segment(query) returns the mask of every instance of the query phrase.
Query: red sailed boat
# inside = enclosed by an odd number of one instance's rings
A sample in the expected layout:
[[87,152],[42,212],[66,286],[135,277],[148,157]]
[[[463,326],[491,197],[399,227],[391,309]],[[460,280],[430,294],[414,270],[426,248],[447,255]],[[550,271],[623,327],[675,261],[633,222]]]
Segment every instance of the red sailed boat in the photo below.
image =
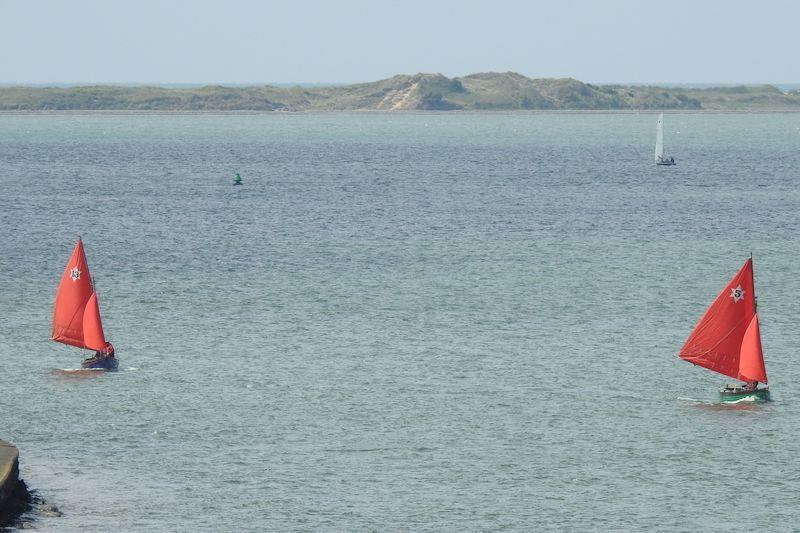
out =
[[755,295],[752,258],[750,258],[717,297],[695,327],[679,354],[680,358],[726,376],[747,382],[743,385],[729,385],[720,391],[722,401],[731,402],[760,400],[765,401],[769,399],[769,387],[758,388],[758,383],[768,384],[762,350]]
[[95,351],[95,355],[82,362],[82,367],[113,370],[119,366],[112,346],[105,338],[100,315],[97,297],[89,271],[82,242],[79,237],[61,279],[55,301],[53,320],[52,339],[64,344]]

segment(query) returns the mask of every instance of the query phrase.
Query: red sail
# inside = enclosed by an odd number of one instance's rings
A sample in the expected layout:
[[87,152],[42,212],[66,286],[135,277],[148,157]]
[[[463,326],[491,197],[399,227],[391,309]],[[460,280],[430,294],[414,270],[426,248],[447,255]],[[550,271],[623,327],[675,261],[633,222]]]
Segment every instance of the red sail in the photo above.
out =
[[752,260],[748,259],[740,270],[727,285],[708,309],[694,329],[679,354],[682,359],[735,379],[740,377],[740,362],[745,334],[755,314],[755,305]]
[[101,322],[98,303],[96,293],[93,292],[85,307],[83,319],[83,329],[84,343],[87,348],[98,351],[105,348],[106,342]]
[[746,331],[742,342],[739,366],[739,375],[738,379],[745,381],[755,381],[767,383],[767,376],[763,356],[760,335],[758,316],[756,312],[751,320]]
[[[58,342],[83,348],[100,349],[95,347],[96,335],[91,339],[91,346],[86,344],[84,329],[84,317],[86,306],[94,292],[82,243],[80,238],[75,246],[61,279],[55,301],[53,320],[52,339]],[[90,331],[94,334],[99,329],[102,338],[102,328],[98,312],[96,319],[96,328]]]

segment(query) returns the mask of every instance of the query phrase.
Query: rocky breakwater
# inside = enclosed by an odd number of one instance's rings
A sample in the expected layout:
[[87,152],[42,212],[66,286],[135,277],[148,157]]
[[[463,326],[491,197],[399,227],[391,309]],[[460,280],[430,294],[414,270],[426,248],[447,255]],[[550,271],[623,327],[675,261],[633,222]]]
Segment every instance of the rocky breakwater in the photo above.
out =
[[31,499],[25,483],[19,479],[19,453],[17,448],[10,443],[0,440],[0,526],[11,523],[29,508]]

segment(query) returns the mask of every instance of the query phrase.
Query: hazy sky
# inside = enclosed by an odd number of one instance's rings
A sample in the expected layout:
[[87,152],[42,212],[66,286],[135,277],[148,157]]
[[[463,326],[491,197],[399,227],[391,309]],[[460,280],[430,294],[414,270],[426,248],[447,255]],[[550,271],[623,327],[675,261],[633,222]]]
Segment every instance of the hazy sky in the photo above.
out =
[[278,2],[247,0],[0,0],[0,83],[99,82],[222,83],[273,82],[351,82],[377,80],[397,73],[438,72],[452,76],[484,71],[516,71],[531,77],[571,77],[590,82],[653,82],[800,83],[800,0],[683,0],[654,2],[639,0],[467,1],[405,0],[396,2],[373,0],[283,0]]

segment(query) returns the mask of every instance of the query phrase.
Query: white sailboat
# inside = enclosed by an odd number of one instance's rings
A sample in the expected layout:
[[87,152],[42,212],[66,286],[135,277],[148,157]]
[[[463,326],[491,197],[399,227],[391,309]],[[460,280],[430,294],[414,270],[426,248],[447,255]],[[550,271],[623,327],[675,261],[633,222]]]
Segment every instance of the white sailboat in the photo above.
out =
[[668,166],[676,165],[673,157],[664,157],[663,136],[663,112],[658,116],[657,127],[657,136],[655,150],[655,162],[657,165]]

